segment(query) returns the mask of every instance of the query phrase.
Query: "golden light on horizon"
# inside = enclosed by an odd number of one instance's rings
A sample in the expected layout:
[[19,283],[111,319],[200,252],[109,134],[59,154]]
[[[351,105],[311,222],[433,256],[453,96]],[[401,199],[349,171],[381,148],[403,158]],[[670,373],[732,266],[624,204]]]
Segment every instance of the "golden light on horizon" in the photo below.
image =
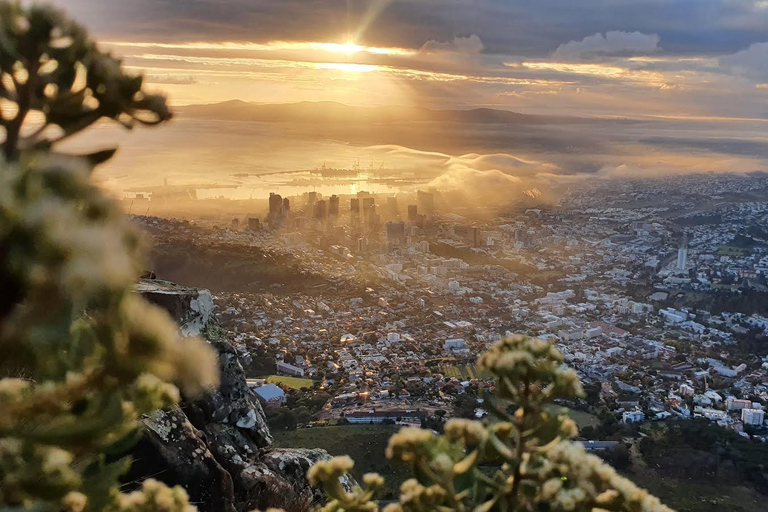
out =
[[172,43],[117,41],[106,41],[104,45],[120,48],[165,49],[190,50],[235,51],[267,52],[284,51],[296,51],[317,50],[334,53],[352,54],[357,53],[367,53],[377,55],[398,55],[402,56],[415,55],[418,51],[404,48],[367,46],[355,43],[354,39],[347,39],[345,43],[333,42],[299,41],[272,41],[265,43],[257,43],[237,41],[211,42],[190,42]]
[[523,68],[536,71],[549,71],[568,74],[585,75],[614,80],[630,80],[635,83],[658,87],[668,85],[662,74],[654,71],[641,70],[609,64],[536,61],[526,61],[519,63],[506,63],[505,66],[513,68]]

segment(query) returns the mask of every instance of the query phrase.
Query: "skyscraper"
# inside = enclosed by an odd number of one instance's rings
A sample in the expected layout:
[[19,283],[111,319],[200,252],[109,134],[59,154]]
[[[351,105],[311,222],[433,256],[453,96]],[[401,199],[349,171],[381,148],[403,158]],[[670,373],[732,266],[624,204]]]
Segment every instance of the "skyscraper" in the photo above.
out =
[[408,208],[408,221],[411,222],[416,222],[418,219],[418,209],[417,205],[409,205]]
[[314,218],[321,221],[327,219],[327,204],[325,200],[318,200],[313,206],[313,214]]
[[269,200],[269,212],[270,216],[278,216],[282,214],[283,198],[278,194],[270,193]]
[[359,226],[360,222],[360,200],[357,198],[350,198],[350,224],[353,228]]
[[397,200],[396,197],[387,197],[387,214],[389,217],[394,219],[398,217],[399,213]]
[[423,212],[427,217],[431,217],[434,212],[434,195],[431,193],[423,191],[417,191],[417,205]]
[[689,242],[687,233],[685,234],[682,239],[679,246],[678,253],[676,269],[679,271],[685,271],[687,264],[687,258],[688,242]]
[[370,230],[374,228],[376,221],[376,212],[375,201],[374,197],[364,197],[362,200],[362,209],[361,213],[362,221],[364,228]]
[[404,244],[405,236],[405,226],[404,222],[387,222],[386,227],[387,242],[390,247],[402,246]]
[[332,195],[329,200],[328,207],[328,216],[338,216],[339,212],[339,197],[336,195]]

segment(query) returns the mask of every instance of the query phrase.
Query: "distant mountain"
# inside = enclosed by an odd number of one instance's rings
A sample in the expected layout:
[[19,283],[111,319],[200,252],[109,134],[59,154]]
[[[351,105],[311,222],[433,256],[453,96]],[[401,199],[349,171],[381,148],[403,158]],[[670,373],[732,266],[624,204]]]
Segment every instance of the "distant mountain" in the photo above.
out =
[[466,110],[434,110],[417,107],[363,107],[351,106],[335,102],[304,102],[288,104],[260,104],[234,100],[221,103],[185,106],[178,109],[179,113],[186,117],[247,121],[270,122],[335,123],[392,123],[428,121],[485,124],[563,124],[586,123],[599,121],[595,119],[561,116],[526,115],[510,111],[485,108]]

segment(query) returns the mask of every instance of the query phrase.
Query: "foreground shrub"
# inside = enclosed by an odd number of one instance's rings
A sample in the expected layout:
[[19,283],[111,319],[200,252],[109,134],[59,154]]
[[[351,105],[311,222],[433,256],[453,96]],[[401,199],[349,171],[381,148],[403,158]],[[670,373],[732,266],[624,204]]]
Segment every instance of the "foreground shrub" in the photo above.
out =
[[[480,357],[479,366],[495,375],[497,384],[495,397],[482,405],[493,413],[496,421],[485,423],[461,419],[447,421],[444,436],[418,428],[404,428],[390,439],[386,454],[389,459],[407,464],[413,477],[402,484],[399,503],[387,505],[385,512],[585,511],[602,510],[635,512],[670,511],[660,501],[618,474],[598,457],[587,454],[581,445],[569,440],[577,435],[577,426],[568,416],[550,413],[553,400],[584,396],[578,376],[571,369],[562,369],[563,357],[549,342],[525,337],[512,337],[498,343]],[[353,461],[347,457],[337,457],[330,461],[318,463],[310,469],[309,477],[314,484],[322,485],[329,498],[328,504],[321,508],[321,512],[371,512],[379,510],[374,498],[384,480],[377,474],[366,475],[361,486],[349,492],[340,485],[340,478],[353,467]]]
[[130,128],[135,121],[154,125],[170,117],[164,98],[142,93],[142,78],[125,75],[118,60],[99,51],[82,28],[53,9],[0,2],[0,123],[5,133],[0,160],[0,452],[0,510],[178,511],[191,509],[184,491],[147,480],[139,491],[125,495],[118,493],[118,479],[130,466],[130,460],[120,457],[137,438],[140,415],[179,401],[178,383],[190,395],[216,383],[215,356],[206,344],[196,339],[181,340],[170,317],[129,291],[139,272],[140,238],[110,199],[89,182],[93,165],[112,156],[112,149],[77,158],[54,154],[55,145],[102,119],[113,119]]

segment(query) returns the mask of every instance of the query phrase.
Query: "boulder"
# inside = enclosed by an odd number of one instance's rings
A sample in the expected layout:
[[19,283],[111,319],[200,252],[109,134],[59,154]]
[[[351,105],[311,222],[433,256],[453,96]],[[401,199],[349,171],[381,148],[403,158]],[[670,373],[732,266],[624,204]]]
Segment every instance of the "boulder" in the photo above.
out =
[[213,298],[210,291],[204,289],[184,287],[168,281],[149,279],[141,279],[135,286],[135,290],[150,302],[166,310],[180,325],[180,329],[183,336],[201,335],[211,320],[214,307]]
[[145,434],[133,451],[133,463],[130,471],[125,480],[128,488],[137,487],[145,478],[154,478],[170,485],[180,485],[185,488],[200,512],[236,512],[233,482],[231,476],[219,463],[209,449],[204,435],[191,424],[181,410],[176,409],[169,411],[158,411],[143,418]]
[[[315,462],[331,458],[325,450],[285,449],[268,450],[272,440],[262,407],[256,396],[246,384],[245,375],[236,350],[224,337],[218,334],[222,330],[212,325],[213,299],[207,290],[179,286],[167,281],[141,280],[135,289],[149,301],[165,309],[180,322],[182,335],[205,335],[219,356],[220,387],[194,400],[183,400],[180,407],[171,411],[160,411],[143,418],[146,434],[134,451],[134,462],[129,479],[134,484],[146,477],[155,477],[171,485],[181,485],[189,492],[191,499],[202,512],[242,512],[273,507],[299,512],[307,511],[322,498],[322,493],[307,482],[306,472]],[[355,483],[350,480],[342,483],[349,488]]]
[[273,442],[261,404],[256,396],[247,385],[244,372],[236,351],[227,340],[208,340],[219,356],[220,385],[218,389],[204,394],[200,399],[185,402],[184,410],[196,427],[204,431],[208,424],[222,424],[235,426],[259,448],[268,446]]

